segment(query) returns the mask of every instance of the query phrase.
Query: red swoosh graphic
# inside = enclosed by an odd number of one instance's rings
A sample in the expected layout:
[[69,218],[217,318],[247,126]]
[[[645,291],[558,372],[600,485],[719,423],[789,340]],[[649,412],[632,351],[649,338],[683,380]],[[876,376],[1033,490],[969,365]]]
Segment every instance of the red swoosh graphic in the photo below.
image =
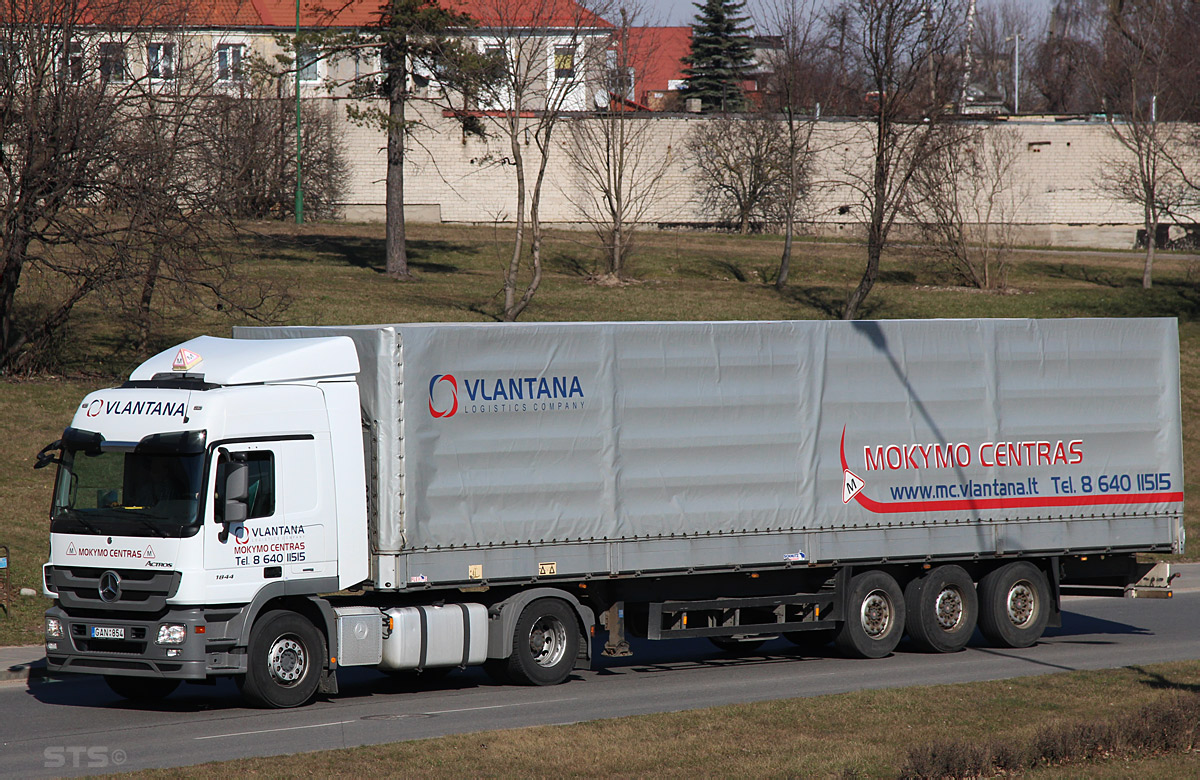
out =
[[[870,499],[861,491],[853,497],[861,505],[869,511],[886,514],[921,512],[978,510],[1036,507],[1067,507],[1136,504],[1183,501],[1183,492],[1165,492],[1063,496],[1006,497],[971,499],[922,500],[902,502],[881,502]],[[844,470],[849,469],[844,450],[845,426],[843,426],[840,451],[841,463]]]

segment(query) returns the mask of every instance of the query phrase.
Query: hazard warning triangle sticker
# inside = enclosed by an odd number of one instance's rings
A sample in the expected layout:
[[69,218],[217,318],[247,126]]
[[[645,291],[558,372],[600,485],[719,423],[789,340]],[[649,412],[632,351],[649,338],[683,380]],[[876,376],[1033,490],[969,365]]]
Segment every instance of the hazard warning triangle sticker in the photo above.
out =
[[152,559],[156,557],[151,546],[148,546],[144,553],[144,557],[148,559]]
[[178,351],[172,363],[172,369],[178,371],[187,371],[203,360],[201,356],[185,348],[181,347]]
[[865,484],[864,480],[856,475],[848,469],[844,469],[844,478],[842,499],[844,504],[848,503],[864,488]]
[[70,543],[66,552],[67,555],[76,555],[76,550],[74,544]]

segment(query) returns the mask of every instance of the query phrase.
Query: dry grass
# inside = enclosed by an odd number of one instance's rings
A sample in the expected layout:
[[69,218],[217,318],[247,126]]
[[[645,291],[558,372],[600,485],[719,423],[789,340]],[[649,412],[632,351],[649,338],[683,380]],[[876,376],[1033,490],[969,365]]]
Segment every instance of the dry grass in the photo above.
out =
[[[539,777],[899,777],[912,745],[950,739],[982,745],[1004,743],[1020,746],[1034,744],[1041,734],[1069,730],[1080,724],[1113,722],[1150,705],[1200,690],[1200,661],[1133,669],[1063,674],[994,682],[873,691],[599,721],[563,726],[505,730],[302,755],[251,759],[127,775],[138,778],[188,777],[192,778],[257,777],[398,776],[433,778],[534,776]],[[1188,757],[1171,755],[1148,762],[1157,777],[1192,777],[1196,763]],[[1083,777],[1106,765],[1091,763],[1062,769]],[[1120,760],[1119,767],[1136,773],[1140,762]],[[1167,765],[1178,760],[1179,770]]]

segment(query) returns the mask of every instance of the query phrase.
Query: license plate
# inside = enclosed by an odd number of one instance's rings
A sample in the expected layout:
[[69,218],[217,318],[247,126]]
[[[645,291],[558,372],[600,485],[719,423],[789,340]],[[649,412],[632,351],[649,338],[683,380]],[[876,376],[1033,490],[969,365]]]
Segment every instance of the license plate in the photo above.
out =
[[116,639],[125,639],[125,631],[124,627],[111,627],[93,626],[91,629],[91,638]]

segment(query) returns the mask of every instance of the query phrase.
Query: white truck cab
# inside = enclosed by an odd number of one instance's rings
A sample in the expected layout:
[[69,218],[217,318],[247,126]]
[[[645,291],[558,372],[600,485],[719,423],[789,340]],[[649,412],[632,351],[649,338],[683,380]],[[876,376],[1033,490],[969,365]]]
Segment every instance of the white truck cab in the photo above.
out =
[[[296,599],[355,586],[367,577],[367,540],[364,471],[355,348],[347,337],[247,342],[201,336],[147,360],[122,387],[91,392],[81,403],[61,440],[43,451],[39,464],[60,463],[52,504],[50,557],[44,571],[44,589],[58,604],[47,612],[47,660],[51,671],[103,672],[118,691],[171,689],[181,680],[246,672],[246,635],[262,605],[283,598]],[[316,599],[306,608],[316,613],[322,604]]]

